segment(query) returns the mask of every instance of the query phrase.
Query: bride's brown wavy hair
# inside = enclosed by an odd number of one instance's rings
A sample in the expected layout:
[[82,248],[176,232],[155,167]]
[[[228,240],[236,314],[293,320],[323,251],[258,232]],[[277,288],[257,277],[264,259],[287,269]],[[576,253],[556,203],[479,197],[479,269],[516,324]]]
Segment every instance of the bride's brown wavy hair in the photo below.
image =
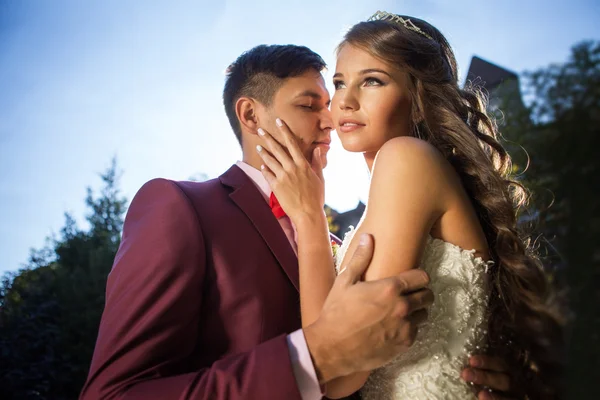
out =
[[562,391],[564,352],[563,314],[553,288],[530,239],[518,229],[518,210],[527,203],[528,195],[523,185],[513,178],[511,158],[499,141],[500,136],[496,124],[486,113],[486,99],[481,90],[470,83],[463,90],[459,87],[457,65],[453,50],[440,31],[425,21],[413,17],[399,16],[409,20],[427,35],[409,29],[400,23],[388,21],[359,22],[350,29],[338,47],[338,52],[344,45],[352,45],[409,74],[411,83],[413,135],[433,144],[451,163],[460,176],[476,210],[486,235],[494,265],[490,270],[492,283],[490,297],[489,342],[491,350],[507,361],[513,372],[513,382],[521,394],[533,398],[555,398],[560,396]]

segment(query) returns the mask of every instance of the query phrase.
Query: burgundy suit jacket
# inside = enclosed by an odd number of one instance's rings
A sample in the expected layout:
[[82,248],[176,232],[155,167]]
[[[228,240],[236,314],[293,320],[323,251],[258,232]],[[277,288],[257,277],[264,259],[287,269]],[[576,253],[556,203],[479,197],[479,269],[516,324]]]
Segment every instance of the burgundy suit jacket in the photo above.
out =
[[298,286],[299,282],[297,258],[280,226],[260,192],[242,170],[234,165],[218,179],[203,182],[175,182],[158,178],[146,183],[134,197],[125,219],[122,242],[107,281],[106,302],[88,378],[80,396],[81,400],[102,399],[282,399],[301,400],[300,393],[293,373],[286,336],[301,327]]

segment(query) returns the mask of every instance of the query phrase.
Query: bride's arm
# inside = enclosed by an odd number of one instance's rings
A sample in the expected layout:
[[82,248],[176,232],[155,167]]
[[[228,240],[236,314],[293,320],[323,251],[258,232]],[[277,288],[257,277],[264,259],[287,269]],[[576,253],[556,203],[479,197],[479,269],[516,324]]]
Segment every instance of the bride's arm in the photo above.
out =
[[280,204],[294,225],[296,231],[298,252],[301,315],[302,327],[306,327],[318,319],[324,303],[335,279],[335,270],[327,221],[324,209],[324,185],[322,171],[323,167],[320,149],[315,149],[311,166],[298,147],[287,127],[283,124],[280,128],[281,133],[280,140],[290,154],[287,153],[279,142],[267,132],[259,129],[259,133],[263,138],[267,149],[259,151],[266,167],[263,173]]
[[[386,142],[379,152],[373,166],[368,203],[363,220],[359,226],[354,238],[359,238],[361,233],[371,233],[375,240],[375,251],[372,263],[365,276],[366,280],[374,280],[388,277],[418,266],[426,240],[435,222],[447,211],[449,195],[455,190],[450,186],[454,180],[451,169],[441,154],[431,145],[421,140],[410,137],[397,137]],[[346,254],[352,254],[358,245],[357,240],[352,239]]]
[[297,233],[300,291],[301,319],[303,328],[313,323],[318,319],[324,303],[333,285],[335,278],[335,269],[327,221],[324,210],[311,216],[306,215],[303,219],[294,221]]
[[[444,188],[439,184],[444,178],[443,158],[434,148],[422,141],[410,138],[396,138],[387,142],[379,152],[373,169],[368,205],[365,216],[354,238],[359,238],[362,232],[373,234],[375,241],[375,251],[372,263],[366,274],[366,280],[372,280],[388,277],[417,266],[427,236],[433,224],[443,212]],[[262,157],[268,167],[264,173],[284,209],[296,227],[298,246],[302,323],[305,327],[317,319],[335,278],[328,231],[322,203],[314,202],[321,194],[314,178],[298,155],[298,150],[283,127],[283,141],[293,157],[288,156],[267,133],[265,139],[270,155],[262,150]],[[370,372],[366,371],[337,379],[327,384],[327,397],[338,398],[350,395],[363,386]],[[351,255],[359,244],[353,239],[346,254]]]
[[[449,176],[449,169],[444,158],[430,145],[420,140],[408,137],[399,137],[386,142],[378,154],[373,167],[368,203],[364,217],[350,243],[345,255],[352,255],[358,244],[358,239],[362,233],[371,233],[374,237],[375,249],[373,259],[365,276],[365,280],[375,280],[388,277],[418,266],[427,237],[433,225],[447,209],[447,200],[450,189],[447,183],[452,181]],[[343,397],[361,388],[369,376],[368,372],[337,379],[327,385],[327,396],[333,398]]]

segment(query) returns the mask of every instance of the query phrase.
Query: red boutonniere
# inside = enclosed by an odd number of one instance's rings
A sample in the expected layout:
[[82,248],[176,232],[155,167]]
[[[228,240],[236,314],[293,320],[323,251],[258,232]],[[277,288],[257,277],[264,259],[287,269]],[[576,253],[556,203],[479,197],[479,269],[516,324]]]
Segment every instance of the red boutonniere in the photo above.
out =
[[340,247],[338,243],[336,241],[332,240],[331,243],[332,253],[335,260],[337,256],[337,252],[338,252]]

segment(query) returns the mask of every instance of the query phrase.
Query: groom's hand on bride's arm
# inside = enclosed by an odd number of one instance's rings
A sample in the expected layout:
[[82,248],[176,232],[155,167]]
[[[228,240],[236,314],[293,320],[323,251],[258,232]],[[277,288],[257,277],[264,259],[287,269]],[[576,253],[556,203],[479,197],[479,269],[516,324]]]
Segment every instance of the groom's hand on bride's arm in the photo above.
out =
[[425,272],[418,270],[411,270],[396,276],[374,281],[364,282],[361,278],[369,265],[373,254],[373,238],[366,234],[361,237],[361,243],[341,274],[337,278],[326,300],[321,313],[316,322],[304,328],[307,344],[312,357],[320,384],[324,384],[336,378],[359,372],[370,371],[383,365],[411,346],[416,336],[418,325],[427,319],[426,308],[433,303],[433,294],[427,287],[430,279]]
[[483,387],[478,394],[478,400],[507,400],[515,398],[509,394],[512,386],[509,368],[502,358],[493,356],[483,355],[472,355],[469,360],[469,366],[464,369],[461,374],[462,379],[479,387]]

